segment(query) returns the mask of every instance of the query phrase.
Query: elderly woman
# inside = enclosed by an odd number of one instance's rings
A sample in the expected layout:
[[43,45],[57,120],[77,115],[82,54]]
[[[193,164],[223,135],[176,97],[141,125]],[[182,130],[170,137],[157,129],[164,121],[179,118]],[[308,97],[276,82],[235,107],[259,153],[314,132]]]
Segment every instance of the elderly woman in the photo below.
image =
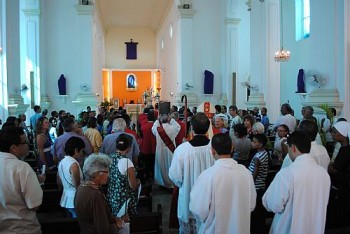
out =
[[127,152],[131,149],[132,141],[133,140],[131,136],[127,134],[121,133],[118,137],[116,141],[116,153],[111,155],[112,162],[110,168],[111,173],[108,188],[107,198],[110,206],[112,210],[112,213],[116,218],[120,212],[124,213],[125,211],[121,209],[126,201],[128,205],[127,214],[136,214],[137,196],[134,190],[136,190],[140,184],[140,180],[136,179],[136,175],[134,166],[131,160],[126,156]]
[[222,114],[216,114],[214,118],[215,118],[214,121],[213,133],[214,135],[220,133],[227,133],[228,135],[227,125],[228,127],[228,120],[226,115]]
[[91,154],[85,161],[83,168],[83,173],[85,177],[85,181],[77,188],[75,199],[75,209],[81,232],[85,234],[90,233],[113,234],[118,233],[119,228],[123,227],[123,220],[119,218],[115,218],[112,214],[105,195],[100,191],[100,187],[108,183],[109,169],[111,162],[110,158],[106,155],[100,154]]

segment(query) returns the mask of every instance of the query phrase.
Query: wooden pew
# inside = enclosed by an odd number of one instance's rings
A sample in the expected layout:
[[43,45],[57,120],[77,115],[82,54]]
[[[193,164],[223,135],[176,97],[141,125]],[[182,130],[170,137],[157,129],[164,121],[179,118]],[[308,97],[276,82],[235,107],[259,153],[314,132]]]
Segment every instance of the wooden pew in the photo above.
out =
[[130,219],[130,233],[140,234],[153,233],[158,233],[158,234],[162,233],[162,208],[160,204],[158,204],[157,212],[141,212],[136,215],[131,216]]
[[42,231],[43,234],[59,234],[66,233],[79,234],[80,232],[80,228],[78,222],[76,218],[67,217],[65,210],[64,212],[37,213],[37,215]]
[[65,211],[65,209],[60,206],[60,202],[62,193],[62,190],[56,189],[44,189],[43,192],[43,201],[38,211],[38,213],[60,212]]
[[139,212],[144,212],[142,211],[152,212],[152,185],[151,183],[147,184],[142,185],[142,188],[137,206],[138,213]]

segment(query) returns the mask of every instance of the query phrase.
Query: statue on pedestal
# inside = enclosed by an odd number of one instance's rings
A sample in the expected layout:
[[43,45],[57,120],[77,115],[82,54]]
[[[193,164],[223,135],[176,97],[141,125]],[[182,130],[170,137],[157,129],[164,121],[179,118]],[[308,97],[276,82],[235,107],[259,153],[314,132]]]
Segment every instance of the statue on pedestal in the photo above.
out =
[[303,69],[299,69],[297,80],[297,89],[296,93],[306,93],[305,88],[305,79],[304,81],[305,74],[304,76],[304,71]]
[[66,79],[62,73],[59,79],[58,78],[58,83],[59,95],[66,95]]

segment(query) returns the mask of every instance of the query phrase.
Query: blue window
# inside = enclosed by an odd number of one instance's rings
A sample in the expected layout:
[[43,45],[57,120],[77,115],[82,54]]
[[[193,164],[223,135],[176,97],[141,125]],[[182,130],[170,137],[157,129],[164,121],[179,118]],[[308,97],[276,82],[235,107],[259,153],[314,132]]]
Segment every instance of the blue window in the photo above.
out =
[[309,37],[310,35],[310,0],[295,0],[295,7],[296,33],[296,41],[301,40]]

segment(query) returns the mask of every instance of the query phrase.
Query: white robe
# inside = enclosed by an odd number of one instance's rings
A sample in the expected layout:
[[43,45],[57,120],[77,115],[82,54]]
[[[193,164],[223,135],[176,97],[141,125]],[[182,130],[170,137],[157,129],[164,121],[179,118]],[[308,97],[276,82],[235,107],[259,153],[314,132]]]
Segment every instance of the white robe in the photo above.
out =
[[[170,165],[172,160],[173,154],[166,145],[165,145],[158,132],[156,128],[160,126],[158,119],[153,125],[152,130],[153,134],[156,136],[156,143],[157,141],[156,148],[155,158],[154,177],[154,183],[163,186],[171,188],[174,186],[168,175]],[[162,124],[164,129],[166,133],[175,145],[175,139],[181,128],[181,126],[173,119],[171,119],[170,123],[166,123]]]
[[[314,142],[311,142],[310,156],[314,159],[317,164],[321,166],[327,171],[328,171],[328,166],[330,162],[330,159],[327,151],[325,147],[316,143],[316,141],[312,141]],[[292,160],[290,159],[289,154],[287,154],[283,161],[282,168],[288,167],[291,163],[292,165]]]
[[230,158],[228,159],[220,159],[216,161],[214,165],[203,172],[198,178],[190,194],[190,210],[202,224],[199,229],[199,233],[214,233],[241,234],[250,233],[250,219],[251,211],[254,210],[256,202],[256,192],[252,175],[249,170],[239,164],[234,160]]
[[211,147],[210,143],[204,146],[194,147],[188,142],[184,142],[175,151],[169,171],[169,177],[179,189],[178,208],[177,212],[178,218],[187,223],[188,223],[188,218],[193,216],[189,209],[190,193],[193,186],[199,175],[206,169],[214,165],[215,161],[211,153]]
[[325,227],[327,206],[329,197],[330,185],[330,179],[328,173],[313,160],[308,154],[304,154],[297,157],[293,163],[289,166],[280,170],[265,193],[262,200],[264,206],[267,210],[275,213],[272,225],[269,233],[284,234],[290,233],[295,234],[305,233],[312,234],[324,233]]

